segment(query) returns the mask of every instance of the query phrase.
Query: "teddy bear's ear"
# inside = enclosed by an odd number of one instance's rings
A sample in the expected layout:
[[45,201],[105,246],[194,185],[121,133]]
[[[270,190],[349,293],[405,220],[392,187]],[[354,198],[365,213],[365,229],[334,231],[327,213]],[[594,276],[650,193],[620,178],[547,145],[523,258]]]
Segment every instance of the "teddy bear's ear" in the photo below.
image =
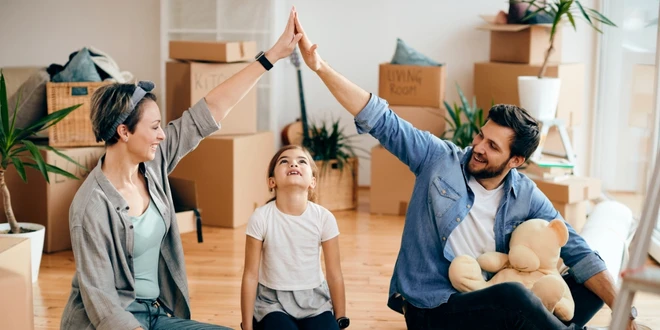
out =
[[552,230],[556,235],[558,239],[560,246],[564,246],[567,243],[569,235],[567,228],[562,219],[555,219],[551,221],[550,222],[548,228]]

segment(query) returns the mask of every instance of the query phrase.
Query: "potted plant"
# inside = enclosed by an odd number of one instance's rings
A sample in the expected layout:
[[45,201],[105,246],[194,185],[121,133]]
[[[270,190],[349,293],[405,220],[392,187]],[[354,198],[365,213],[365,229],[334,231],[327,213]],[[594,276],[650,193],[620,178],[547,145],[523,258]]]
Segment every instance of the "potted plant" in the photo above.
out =
[[[18,222],[13,213],[10,192],[6,183],[5,176],[9,168],[13,166],[21,179],[27,183],[25,167],[37,169],[50,184],[48,172],[58,174],[74,179],[78,179],[76,176],[58,167],[46,163],[41,154],[40,150],[48,150],[84,169],[84,167],[56,149],[47,145],[37,145],[28,139],[45,129],[54,125],[80,106],[80,104],[53,112],[24,128],[15,127],[16,116],[19,110],[18,105],[20,101],[16,102],[13,113],[10,117],[4,73],[0,69],[0,189],[7,223],[0,223],[0,236],[25,237],[30,238],[31,244],[32,268],[32,282],[37,280],[44,240],[45,227],[39,224],[24,222]],[[20,89],[17,93],[21,93]]]
[[616,27],[614,23],[596,10],[584,7],[579,0],[512,0],[512,2],[525,3],[534,10],[522,20],[526,21],[542,12],[552,18],[550,29],[550,39],[543,63],[537,76],[518,76],[518,88],[521,106],[527,110],[539,121],[555,119],[559,99],[560,85],[560,78],[544,77],[549,58],[554,51],[555,36],[562,23],[567,20],[576,31],[576,18],[583,18],[592,28],[601,33],[603,32],[596,26],[597,22]]
[[357,174],[358,156],[356,150],[364,151],[353,144],[351,140],[357,135],[347,136],[339,126],[339,119],[328,125],[324,123],[320,125],[310,124],[309,139],[305,140],[303,144],[310,152],[319,170],[316,189],[317,202],[332,211],[339,210],[355,209],[357,205]]
[[461,148],[465,148],[471,145],[474,135],[478,133],[481,127],[484,125],[485,121],[483,110],[477,106],[476,97],[474,97],[471,105],[467,100],[459,85],[455,84],[461,101],[460,105],[454,103],[453,108],[448,102],[444,101],[444,104],[450,117],[444,117],[450,127],[444,131],[440,138],[449,140]]

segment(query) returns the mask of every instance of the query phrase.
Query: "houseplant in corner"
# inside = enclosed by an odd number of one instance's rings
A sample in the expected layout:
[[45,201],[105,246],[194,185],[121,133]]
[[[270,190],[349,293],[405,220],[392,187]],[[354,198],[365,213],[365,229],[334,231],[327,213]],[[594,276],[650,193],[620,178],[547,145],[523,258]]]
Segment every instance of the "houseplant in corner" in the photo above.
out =
[[317,203],[332,211],[339,210],[355,209],[357,205],[357,176],[358,156],[356,150],[363,150],[353,144],[351,140],[354,136],[347,136],[339,125],[339,119],[328,125],[324,122],[319,125],[311,124],[309,138],[303,145],[309,150],[317,165],[319,172],[315,191],[317,196]]
[[[12,209],[10,192],[6,183],[5,176],[9,167],[14,166],[17,173],[23,181],[27,182],[25,167],[37,169],[50,184],[48,172],[62,175],[74,179],[78,179],[74,175],[58,167],[45,163],[40,150],[49,150],[80,167],[84,167],[51,146],[34,144],[29,138],[49,127],[54,125],[80,106],[80,104],[56,111],[23,128],[15,127],[16,117],[20,100],[14,106],[14,113],[10,116],[6,85],[4,75],[0,69],[0,189],[7,223],[0,223],[0,236],[25,237],[30,238],[31,244],[32,268],[32,282],[36,281],[38,274],[44,241],[45,227],[41,225],[27,222],[18,222]],[[20,89],[17,93],[21,93]]]
[[453,108],[448,102],[444,101],[444,104],[450,117],[445,117],[446,122],[451,127],[444,131],[440,138],[449,140],[461,148],[465,148],[471,145],[474,135],[478,133],[485,121],[483,110],[477,106],[476,97],[473,99],[472,106],[467,100],[458,84],[456,86],[460,99],[461,105],[454,103]]
[[521,107],[526,108],[538,121],[555,119],[558,103],[561,83],[559,78],[544,77],[549,59],[554,50],[555,35],[566,19],[576,31],[576,18],[581,18],[595,30],[601,33],[603,32],[596,26],[597,22],[607,25],[617,27],[614,23],[596,10],[584,7],[579,0],[511,0],[511,2],[528,4],[530,8],[536,9],[522,19],[526,21],[540,13],[545,13],[553,20],[550,26],[550,42],[541,67],[537,76],[518,76],[518,88]]

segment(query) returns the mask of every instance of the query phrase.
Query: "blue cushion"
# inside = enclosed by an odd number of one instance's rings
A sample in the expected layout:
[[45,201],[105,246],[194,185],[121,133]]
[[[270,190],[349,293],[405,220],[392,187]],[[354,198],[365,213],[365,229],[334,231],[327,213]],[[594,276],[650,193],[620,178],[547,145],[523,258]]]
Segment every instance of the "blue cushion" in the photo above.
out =
[[65,67],[64,70],[56,74],[52,79],[53,82],[100,82],[101,80],[90,54],[88,48],[84,48],[76,54]]
[[435,61],[420,53],[406,44],[404,41],[397,37],[397,45],[395,53],[392,59],[391,64],[409,65],[432,66],[441,66],[443,65]]

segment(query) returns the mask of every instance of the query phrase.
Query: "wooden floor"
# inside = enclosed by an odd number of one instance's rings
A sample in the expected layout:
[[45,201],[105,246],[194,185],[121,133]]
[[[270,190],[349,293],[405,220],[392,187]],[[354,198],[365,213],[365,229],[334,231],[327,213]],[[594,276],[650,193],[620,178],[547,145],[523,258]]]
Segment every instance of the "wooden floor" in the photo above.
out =
[[[340,240],[343,272],[346,284],[347,306],[348,315],[351,319],[351,329],[406,329],[403,317],[387,308],[386,304],[390,279],[400,243],[404,219],[397,216],[375,216],[368,213],[368,190],[361,190],[358,211],[335,212],[341,233]],[[200,321],[215,323],[239,329],[240,318],[240,286],[243,262],[245,235],[245,227],[234,229],[208,228],[204,229],[204,243],[198,244],[194,233],[184,234],[183,239],[190,290],[193,318]],[[75,267],[71,251],[43,255],[39,279],[34,288],[35,322],[36,329],[58,329],[62,311],[68,297],[71,280]],[[638,293],[634,302],[640,313],[639,321],[655,329],[660,329],[660,296]],[[591,321],[590,325],[603,326],[609,323],[611,311],[606,307]]]

